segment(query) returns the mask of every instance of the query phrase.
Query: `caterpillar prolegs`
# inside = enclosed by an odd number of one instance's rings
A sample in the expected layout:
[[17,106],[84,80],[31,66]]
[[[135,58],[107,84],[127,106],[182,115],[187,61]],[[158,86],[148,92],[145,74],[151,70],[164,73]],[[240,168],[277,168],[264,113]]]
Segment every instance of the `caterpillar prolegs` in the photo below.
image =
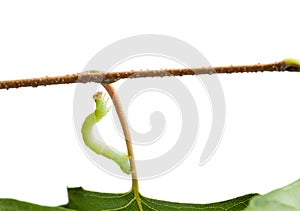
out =
[[113,147],[110,146],[101,140],[97,140],[94,136],[92,132],[93,128],[97,122],[98,122],[107,114],[111,107],[107,107],[107,100],[105,100],[105,97],[102,92],[97,92],[93,97],[95,101],[96,105],[96,107],[95,111],[87,116],[83,123],[81,131],[84,142],[87,147],[88,147],[97,154],[102,155],[105,157],[114,161],[118,164],[123,172],[127,174],[130,174],[130,167],[128,155],[125,153],[121,152]]

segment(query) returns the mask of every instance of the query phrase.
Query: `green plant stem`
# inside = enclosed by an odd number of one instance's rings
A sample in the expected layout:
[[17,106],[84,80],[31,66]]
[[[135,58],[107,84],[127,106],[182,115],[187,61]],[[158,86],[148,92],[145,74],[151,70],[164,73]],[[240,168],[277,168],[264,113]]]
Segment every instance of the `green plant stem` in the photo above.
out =
[[136,198],[140,210],[143,210],[139,193],[138,179],[136,167],[135,163],[133,147],[132,145],[130,132],[128,122],[120,100],[117,94],[115,89],[112,85],[108,84],[102,84],[110,96],[113,102],[115,108],[122,127],[125,138],[126,145],[130,163],[132,180],[132,189]]

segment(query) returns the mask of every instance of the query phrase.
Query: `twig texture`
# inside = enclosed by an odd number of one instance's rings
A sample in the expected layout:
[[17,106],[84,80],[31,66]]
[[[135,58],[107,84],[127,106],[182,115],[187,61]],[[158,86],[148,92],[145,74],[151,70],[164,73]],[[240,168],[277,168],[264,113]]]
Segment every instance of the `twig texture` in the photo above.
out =
[[155,77],[177,76],[190,75],[210,74],[233,73],[263,72],[282,72],[286,71],[293,72],[299,72],[299,66],[295,65],[287,64],[283,62],[276,62],[278,63],[266,64],[262,64],[239,66],[216,67],[212,67],[173,69],[156,70],[136,71],[112,72],[102,73],[91,71],[68,75],[60,76],[36,78],[13,80],[0,81],[0,89],[5,89],[25,87],[34,87],[41,86],[62,84],[77,83],[86,83],[91,82],[104,83],[109,84],[121,79],[130,78]]

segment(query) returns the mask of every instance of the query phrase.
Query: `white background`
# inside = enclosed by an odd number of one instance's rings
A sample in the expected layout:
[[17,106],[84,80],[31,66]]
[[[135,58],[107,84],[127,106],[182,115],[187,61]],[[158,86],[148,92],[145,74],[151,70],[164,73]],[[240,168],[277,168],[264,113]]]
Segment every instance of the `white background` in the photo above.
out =
[[[172,36],[190,43],[208,59],[212,66],[270,63],[289,57],[300,58],[299,8],[296,1],[205,1],[154,1],[149,2],[135,1],[111,1],[107,2],[95,1],[12,1],[0,3],[0,80],[60,75],[81,72],[87,63],[98,51],[117,40],[134,35],[152,33]],[[299,97],[300,83],[300,73],[250,73],[243,74],[219,75],[226,101],[226,125],[221,143],[214,157],[204,166],[197,165],[209,130],[211,118],[208,98],[199,94],[205,91],[200,88],[196,99],[199,104],[199,116],[201,123],[199,139],[190,156],[177,168],[169,174],[150,180],[140,181],[140,191],[145,196],[173,201],[205,203],[229,199],[241,195],[253,192],[265,193],[294,181],[300,177],[299,163],[300,157],[299,146],[300,101]],[[57,205],[67,203],[66,188],[81,186],[86,189],[102,192],[124,192],[130,188],[130,181],[119,179],[107,174],[93,165],[83,152],[78,142],[73,125],[73,99],[75,84],[33,88],[0,90],[0,198],[13,198],[45,205]],[[169,62],[144,62],[131,63],[133,68],[141,69],[167,67]],[[147,131],[149,113],[143,117],[130,113],[130,120],[142,122],[137,129]],[[135,105],[137,114],[141,106],[148,105],[143,100],[137,101]],[[166,104],[161,104],[163,111]]]

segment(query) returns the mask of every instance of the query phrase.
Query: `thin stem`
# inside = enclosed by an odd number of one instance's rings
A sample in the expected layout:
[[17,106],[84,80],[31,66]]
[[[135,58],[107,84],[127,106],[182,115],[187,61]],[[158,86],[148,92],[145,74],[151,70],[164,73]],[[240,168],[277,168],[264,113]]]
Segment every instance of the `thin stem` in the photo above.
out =
[[115,89],[112,85],[108,84],[102,84],[110,96],[112,100],[118,116],[124,133],[126,145],[130,163],[132,180],[132,188],[133,190],[139,206],[142,211],[142,205],[141,207],[140,201],[138,181],[137,172],[135,163],[133,147],[132,145],[130,132],[128,122],[124,111],[122,107],[121,102],[117,94]]
[[128,78],[156,77],[176,76],[191,75],[210,74],[233,73],[260,72],[282,72],[286,71],[293,72],[300,72],[300,66],[295,63],[277,62],[278,63],[238,66],[216,67],[191,68],[158,70],[136,71],[114,72],[103,73],[87,72],[62,76],[48,77],[26,79],[12,80],[0,81],[0,89],[7,89],[12,88],[27,87],[29,86],[34,87],[41,86],[62,84],[77,83],[83,83],[94,82],[98,83],[102,82],[107,84],[112,83],[118,80]]

